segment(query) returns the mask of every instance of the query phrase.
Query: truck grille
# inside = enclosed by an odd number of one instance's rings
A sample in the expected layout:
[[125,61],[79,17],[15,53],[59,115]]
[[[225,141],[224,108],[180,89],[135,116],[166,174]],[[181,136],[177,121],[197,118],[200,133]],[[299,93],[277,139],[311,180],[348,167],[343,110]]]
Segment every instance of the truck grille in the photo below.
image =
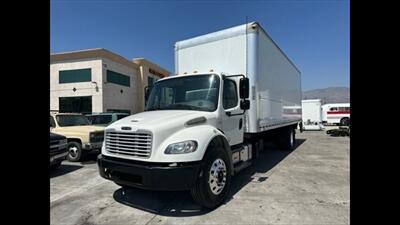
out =
[[106,134],[105,146],[107,151],[110,153],[116,154],[136,157],[143,158],[149,158],[151,153],[152,137],[151,133],[137,132],[123,132],[107,131]]
[[59,140],[51,140],[50,143],[50,149],[51,153],[53,151],[57,151],[59,147]]
[[59,147],[63,145],[60,144],[60,140],[53,140],[51,141],[50,142],[50,154],[51,156],[59,154],[67,151],[66,147],[68,147],[64,144],[62,148]]

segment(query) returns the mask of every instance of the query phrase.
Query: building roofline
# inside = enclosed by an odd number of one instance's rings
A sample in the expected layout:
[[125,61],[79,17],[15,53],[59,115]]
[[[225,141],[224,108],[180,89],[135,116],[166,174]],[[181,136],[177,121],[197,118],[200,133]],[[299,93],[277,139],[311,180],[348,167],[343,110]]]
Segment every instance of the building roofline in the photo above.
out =
[[106,49],[102,48],[94,48],[92,49],[86,49],[56,53],[51,53],[50,56],[50,64],[54,63],[66,61],[83,59],[94,58],[105,58],[119,63],[134,69],[138,69],[139,67],[138,65],[125,58]]
[[131,60],[133,63],[139,66],[144,65],[146,65],[150,67],[155,69],[156,71],[157,69],[159,73],[163,74],[163,76],[157,75],[160,77],[166,77],[171,74],[171,72],[152,62],[144,58],[135,58]]

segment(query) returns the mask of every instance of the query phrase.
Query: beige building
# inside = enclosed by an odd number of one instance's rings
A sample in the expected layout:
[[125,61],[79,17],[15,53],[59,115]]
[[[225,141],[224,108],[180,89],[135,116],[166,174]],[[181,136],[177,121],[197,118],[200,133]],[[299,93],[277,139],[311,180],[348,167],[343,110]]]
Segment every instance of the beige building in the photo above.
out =
[[123,57],[102,48],[50,54],[50,110],[62,112],[80,112],[84,113],[101,112],[127,112],[132,114],[143,111],[145,103],[144,96],[144,90],[146,86],[150,86],[157,80],[163,77],[169,76],[170,72],[151,62],[142,58],[138,58],[131,61]]

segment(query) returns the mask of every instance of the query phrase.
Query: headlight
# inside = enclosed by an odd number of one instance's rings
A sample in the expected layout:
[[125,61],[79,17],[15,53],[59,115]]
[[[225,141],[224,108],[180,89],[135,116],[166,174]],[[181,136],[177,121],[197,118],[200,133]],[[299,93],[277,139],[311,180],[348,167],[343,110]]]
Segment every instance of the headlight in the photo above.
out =
[[166,154],[181,154],[193,152],[197,149],[197,142],[195,141],[190,140],[188,141],[187,141],[171,144],[166,148],[165,153]]
[[90,132],[92,133],[90,133],[90,138],[94,138],[95,137],[95,133]]

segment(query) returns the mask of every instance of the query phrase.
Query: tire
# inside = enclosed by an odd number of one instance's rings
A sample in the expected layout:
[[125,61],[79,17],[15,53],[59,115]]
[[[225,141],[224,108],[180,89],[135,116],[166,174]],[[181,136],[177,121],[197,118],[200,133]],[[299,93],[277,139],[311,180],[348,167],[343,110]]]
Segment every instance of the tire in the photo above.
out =
[[299,123],[299,131],[302,133],[304,131],[303,122]]
[[290,151],[294,149],[295,141],[295,130],[291,127],[286,127],[282,132],[281,146],[283,150],[285,150]]
[[[230,189],[231,177],[231,163],[229,159],[228,155],[225,150],[220,147],[215,147],[208,150],[203,160],[202,171],[201,170],[202,175],[197,181],[193,188],[190,191],[193,199],[197,204],[202,206],[206,208],[213,209],[217,207],[222,204],[228,194]],[[215,176],[210,176],[213,171]]]
[[349,126],[350,122],[350,119],[347,117],[345,117],[341,119],[340,122],[340,126]]
[[72,162],[77,162],[81,160],[83,154],[82,153],[82,147],[80,143],[73,141],[72,141],[68,143],[68,149],[69,153],[67,157],[68,160]]
[[60,167],[61,163],[61,162],[62,161],[58,162],[52,165],[50,165],[50,169],[58,169]]

